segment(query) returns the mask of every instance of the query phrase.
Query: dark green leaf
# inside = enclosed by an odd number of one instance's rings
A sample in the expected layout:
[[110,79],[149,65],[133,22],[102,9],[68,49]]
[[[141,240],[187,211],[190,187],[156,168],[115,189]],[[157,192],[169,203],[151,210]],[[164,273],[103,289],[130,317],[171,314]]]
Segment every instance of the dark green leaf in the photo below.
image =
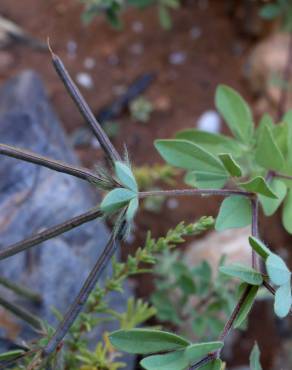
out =
[[138,188],[137,183],[132,171],[129,166],[120,161],[116,161],[115,164],[115,172],[118,179],[122,185],[135,192],[137,192]]
[[109,337],[112,344],[118,349],[129,353],[146,354],[161,352],[166,351],[171,351],[179,349],[184,348],[190,344],[187,340],[179,336],[172,333],[155,330],[141,329],[132,329],[130,330],[119,330],[112,333]]
[[253,285],[250,290],[245,300],[240,309],[236,319],[234,323],[234,327],[236,328],[240,327],[243,322],[247,317],[252,307],[256,297],[257,291],[258,293],[259,286]]
[[137,193],[127,189],[123,188],[116,188],[108,193],[103,200],[100,205],[101,210],[106,213],[110,213],[114,212],[118,210],[124,206],[132,199],[137,197]]
[[149,370],[186,370],[188,367],[188,362],[184,354],[184,351],[177,351],[175,352],[159,355],[150,356],[143,359],[140,363],[140,364],[144,369]]
[[292,234],[292,189],[288,189],[288,192],[286,197],[284,201],[284,204],[282,212],[282,220],[284,228],[285,228],[288,233]]
[[284,158],[273,136],[271,129],[266,126],[261,130],[261,134],[259,136],[255,154],[256,162],[266,169],[270,170],[281,171],[284,165]]
[[262,274],[257,271],[249,267],[239,264],[231,264],[233,265],[226,266],[222,266],[219,268],[220,272],[226,274],[226,275],[238,278],[252,285],[261,285],[263,281]]
[[272,253],[268,247],[266,247],[264,243],[258,239],[252,236],[249,237],[249,242],[251,246],[256,252],[259,256],[260,255],[265,261],[271,253]]
[[251,206],[250,201],[247,197],[234,195],[235,196],[230,196],[224,199],[220,207],[219,213],[216,220],[215,227],[216,231],[222,231],[229,228],[237,228],[246,226],[250,224],[252,215],[251,210]]
[[189,345],[185,350],[185,354],[189,362],[189,364],[191,364],[195,362],[204,356],[211,352],[217,351],[218,350],[222,348],[224,343],[220,341],[216,341],[214,342],[210,342],[194,344]]
[[261,195],[259,197],[260,202],[263,208],[264,213],[266,216],[270,216],[274,214],[277,210],[286,196],[287,190],[286,184],[281,180],[274,177],[269,185],[272,191],[277,195],[278,199],[272,199],[272,198]]
[[237,158],[242,152],[242,145],[238,142],[226,136],[222,135],[194,129],[189,129],[187,130],[181,131],[176,134],[176,138],[190,141],[200,146],[208,152],[214,155],[218,155],[220,153],[226,152],[231,154]]
[[259,348],[256,342],[251,352],[250,357],[250,370],[262,370],[262,367],[260,363],[260,353]]
[[277,255],[273,253],[271,253],[268,257],[266,261],[266,266],[269,277],[273,284],[277,285],[281,285],[286,284],[289,280],[290,282],[291,274],[284,261]]
[[270,198],[278,199],[276,194],[274,193],[266,182],[264,178],[260,176],[258,176],[245,183],[239,183],[238,185],[248,191],[260,194],[266,196]]
[[231,176],[238,177],[242,176],[242,172],[240,167],[233,158],[232,155],[231,155],[227,153],[221,153],[223,154],[219,154],[219,158],[227,171],[228,171]]
[[216,95],[215,100],[217,109],[221,113],[229,127],[234,136],[246,144],[250,144],[250,141],[252,138],[254,128],[252,115],[249,107],[242,97],[234,90],[229,87],[224,85],[220,85],[216,91]]
[[287,316],[288,315],[291,308],[292,301],[291,292],[291,287],[290,282],[289,280],[286,284],[282,285],[277,289],[275,294],[274,309],[275,312],[278,317],[283,318]]
[[24,352],[23,350],[10,350],[12,351],[8,351],[0,354],[0,361],[5,361],[10,360],[19,356],[25,353]]

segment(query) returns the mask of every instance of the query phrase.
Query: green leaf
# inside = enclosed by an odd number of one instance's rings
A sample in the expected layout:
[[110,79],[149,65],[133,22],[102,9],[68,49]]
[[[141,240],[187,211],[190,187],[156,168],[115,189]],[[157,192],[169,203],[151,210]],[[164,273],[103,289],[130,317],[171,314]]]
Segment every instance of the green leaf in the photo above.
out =
[[140,364],[144,369],[149,370],[186,370],[188,367],[188,362],[185,356],[184,355],[184,351],[177,351],[175,352],[159,355],[150,356],[143,359],[140,363]]
[[286,284],[282,285],[276,290],[274,304],[274,310],[276,314],[278,317],[283,318],[287,316],[288,315],[291,308],[292,301],[290,280]]
[[0,354],[0,361],[5,361],[10,360],[23,354],[26,351],[20,350],[10,350],[12,351],[8,351]]
[[285,284],[289,281],[291,277],[291,273],[283,260],[277,255],[273,253],[271,253],[268,257],[266,261],[266,266],[269,277],[273,284],[277,285],[281,285]]
[[236,157],[241,156],[243,148],[241,144],[233,139],[223,135],[211,133],[210,132],[194,129],[189,129],[181,131],[176,134],[176,138],[190,141],[200,146],[204,149],[210,153],[214,155],[218,155],[220,153],[226,152],[231,154]]
[[262,367],[260,363],[260,353],[259,348],[256,342],[255,345],[254,345],[249,358],[250,362],[250,370],[262,370]]
[[108,193],[104,198],[100,205],[100,209],[105,213],[112,213],[118,210],[124,206],[132,199],[137,197],[137,193],[127,189],[123,188],[116,188]]
[[249,267],[239,264],[231,264],[233,265],[225,266],[221,266],[219,269],[220,272],[226,275],[238,278],[245,282],[250,284],[253,285],[261,285],[263,281],[262,274],[257,271]]
[[227,178],[228,178],[226,173],[212,173],[204,171],[191,171],[186,174],[184,178],[184,182],[188,185],[193,187],[197,187],[203,189],[217,189],[221,188],[225,185]]
[[269,185],[272,191],[277,195],[278,199],[274,199],[261,195],[259,197],[260,202],[262,206],[264,213],[266,216],[270,216],[274,214],[277,210],[286,196],[287,190],[286,184],[282,181],[274,177]]
[[172,333],[155,330],[141,329],[132,329],[130,330],[119,330],[111,333],[109,337],[112,344],[117,348],[122,351],[130,353],[143,354],[147,354],[160,352],[167,351],[171,351],[187,347],[191,343],[183,338],[179,336]]
[[218,359],[211,361],[204,365],[199,368],[201,370],[223,370],[223,364],[221,360],[219,359]]
[[129,166],[120,161],[116,161],[115,164],[115,172],[117,177],[121,183],[123,185],[127,188],[137,193],[138,189],[137,183],[132,171]]
[[161,5],[158,10],[159,12],[159,18],[161,26],[166,30],[170,30],[172,26],[172,20],[170,14],[168,10],[165,6]]
[[265,260],[267,259],[272,252],[270,250],[263,242],[256,238],[252,236],[249,237],[249,242],[251,246],[255,251],[255,252],[259,255]]
[[284,227],[288,233],[292,234],[292,189],[288,189],[288,192],[286,198],[285,197],[282,213],[282,222]]
[[256,297],[257,291],[258,293],[259,286],[253,285],[250,290],[245,300],[240,309],[236,319],[234,323],[234,328],[236,328],[240,327],[243,322],[247,317],[252,307]]
[[215,99],[216,106],[218,110],[224,118],[234,136],[246,144],[250,144],[250,141],[252,138],[254,128],[252,115],[249,107],[242,97],[233,89],[229,87],[224,85],[220,85],[217,89]]
[[232,155],[231,155],[227,153],[221,153],[223,154],[219,154],[219,158],[227,171],[228,171],[231,176],[238,177],[242,176],[242,172],[240,167],[233,158]]
[[224,343],[220,341],[213,341],[215,342],[210,342],[194,344],[189,345],[185,350],[185,354],[189,362],[189,364],[191,364],[195,362],[204,356],[211,352],[213,352],[223,347]]
[[262,176],[258,176],[245,183],[239,183],[238,185],[248,191],[260,194],[266,196],[270,198],[278,199],[277,196],[271,189]]
[[280,6],[277,4],[268,4],[264,6],[263,6],[260,11],[260,16],[265,19],[270,20],[271,20],[277,17],[281,14],[282,10]]
[[266,126],[261,130],[261,134],[259,136],[257,145],[255,153],[255,158],[258,164],[265,168],[265,169],[279,171],[283,168],[285,163],[284,158],[273,136],[271,129]]
[[139,206],[139,204],[138,197],[134,197],[136,198],[131,199],[129,203],[128,208],[126,212],[126,220],[129,222],[131,222],[134,218]]
[[250,224],[252,218],[251,205],[250,201],[247,197],[235,195],[233,195],[224,199],[220,207],[219,213],[216,219],[215,226],[216,231],[222,231],[226,229],[233,228],[238,228],[246,226]]

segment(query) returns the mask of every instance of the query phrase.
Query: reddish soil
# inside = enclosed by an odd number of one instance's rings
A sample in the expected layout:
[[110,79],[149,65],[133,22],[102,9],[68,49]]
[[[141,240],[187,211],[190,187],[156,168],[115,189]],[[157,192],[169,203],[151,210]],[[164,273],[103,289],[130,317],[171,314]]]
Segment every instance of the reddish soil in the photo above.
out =
[[[90,26],[83,26],[80,20],[81,7],[76,0],[29,0],[23,1],[1,0],[0,13],[14,21],[34,36],[45,41],[48,36],[55,52],[59,54],[73,77],[84,70],[93,77],[94,87],[91,91],[80,88],[94,112],[114,99],[115,93],[120,86],[127,86],[138,76],[147,72],[156,72],[157,78],[145,95],[158,107],[153,113],[149,122],[145,124],[134,123],[126,113],[117,120],[121,126],[121,132],[115,143],[120,150],[126,142],[134,165],[153,164],[160,159],[153,146],[153,139],[169,137],[182,128],[194,127],[197,119],[203,112],[214,107],[213,99],[216,86],[223,82],[234,87],[250,100],[249,93],[242,79],[242,72],[251,41],[239,35],[233,21],[226,13],[224,1],[210,1],[207,10],[200,9],[196,2],[188,1],[180,10],[173,13],[174,26],[169,32],[162,30],[157,19],[156,9],[148,9],[142,12],[130,10],[123,17],[125,26],[123,32],[115,31],[101,18],[96,19]],[[44,80],[53,104],[68,133],[84,125],[83,121],[64,89],[51,64],[49,54],[32,50],[24,46],[13,45],[6,50],[12,57],[12,62],[7,66],[0,66],[0,83],[24,69],[33,69],[39,72]],[[165,207],[159,216],[146,211],[138,217],[137,237],[131,249],[143,243],[146,231],[150,229],[155,236],[163,235],[168,228],[175,225],[179,220],[192,221],[203,215],[215,215],[220,201],[208,198],[191,202],[187,199],[180,199],[178,208],[171,211]],[[252,316],[250,330],[242,336],[241,341],[234,353],[234,365],[245,363],[252,344],[251,338],[256,338],[263,347],[263,366],[265,370],[270,369],[274,353],[270,348],[275,346],[279,340],[275,332],[273,321],[265,306],[264,311],[257,308]],[[289,243],[291,239],[283,233],[278,219],[263,225],[262,231],[266,239],[274,243],[278,242],[282,245]],[[84,165],[91,167],[100,156],[99,149],[87,148],[77,151]],[[173,52],[184,52],[187,58],[182,65],[173,65],[169,63],[169,55]],[[70,39],[77,43],[76,58],[68,56],[67,45]],[[93,70],[86,70],[83,63],[87,57],[95,58],[96,64]],[[144,296],[149,292],[149,285],[139,281],[138,294]],[[133,32],[133,24],[136,20],[142,22],[144,29],[141,33]],[[194,26],[202,32],[198,39],[192,39],[190,32]],[[132,53],[137,43],[142,45],[144,51],[140,54]],[[115,58],[119,61],[116,66],[108,62]],[[271,321],[271,325],[266,325],[265,320]]]

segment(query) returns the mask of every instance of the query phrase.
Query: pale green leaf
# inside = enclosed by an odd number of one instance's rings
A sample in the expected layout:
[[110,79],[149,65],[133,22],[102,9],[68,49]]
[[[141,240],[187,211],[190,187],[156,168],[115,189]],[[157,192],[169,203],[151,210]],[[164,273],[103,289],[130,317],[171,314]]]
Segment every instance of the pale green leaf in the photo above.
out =
[[249,237],[249,242],[251,246],[255,251],[258,255],[259,255],[265,260],[267,259],[272,252],[270,250],[262,241],[252,236]]
[[130,167],[122,162],[116,160],[115,165],[115,172],[118,179],[122,185],[135,192],[137,192],[138,188],[136,180]]
[[231,155],[227,153],[221,153],[223,154],[219,154],[219,158],[227,171],[228,171],[231,176],[238,177],[242,176],[242,172],[240,167],[233,158],[232,155]]
[[249,107],[242,97],[233,89],[229,87],[224,85],[220,85],[217,89],[215,99],[216,106],[218,110],[221,114],[225,120],[234,136],[246,144],[250,144],[250,141],[252,138],[254,128],[252,114]]
[[250,359],[250,370],[262,370],[262,367],[260,363],[260,353],[259,348],[257,344],[256,342],[250,354],[249,361]]
[[291,308],[292,301],[291,290],[291,285],[289,280],[286,284],[282,285],[276,290],[274,304],[274,310],[277,316],[281,318],[283,318],[287,316],[288,315]]
[[143,354],[147,354],[160,352],[167,351],[171,351],[184,348],[188,346],[190,342],[183,338],[179,336],[172,333],[155,330],[141,329],[132,329],[130,330],[119,330],[111,333],[109,337],[112,344],[114,346],[118,349],[130,353]]
[[274,214],[277,210],[281,204],[285,197],[287,192],[287,187],[285,183],[281,180],[276,178],[273,178],[269,185],[271,190],[277,195],[278,199],[275,199],[261,195],[259,195],[259,199],[263,209],[264,213],[266,216],[270,216]]
[[222,188],[225,184],[228,178],[227,174],[225,173],[214,173],[203,171],[191,171],[186,174],[184,178],[184,182],[188,185],[193,187],[197,187],[203,189],[218,189]]
[[186,370],[189,366],[188,362],[184,354],[184,351],[178,351],[174,352],[160,355],[156,355],[147,357],[140,361],[140,364],[144,369],[149,370]]
[[100,205],[100,209],[105,213],[112,213],[118,210],[124,206],[132,199],[136,197],[137,197],[137,193],[127,189],[123,188],[116,188],[108,193],[104,198]]
[[266,126],[261,130],[261,135],[259,135],[255,153],[255,158],[258,164],[266,169],[270,170],[281,171],[285,163],[284,158],[273,136],[271,129]]
[[223,364],[221,360],[220,359],[216,359],[216,360],[211,361],[204,365],[199,368],[201,370],[223,370]]
[[214,342],[210,342],[194,344],[189,345],[185,350],[185,354],[189,362],[189,364],[191,364],[195,362],[204,356],[211,352],[213,352],[222,348],[224,344],[224,343],[220,341],[216,341]]
[[238,228],[246,226],[250,224],[252,216],[250,200],[247,197],[235,195],[234,196],[230,196],[224,199],[220,207],[219,213],[216,219],[215,228],[218,231],[222,231],[226,229],[233,228]]
[[184,130],[176,133],[176,138],[190,141],[200,146],[208,152],[214,155],[218,155],[220,153],[226,152],[231,154],[236,157],[240,156],[242,154],[243,148],[242,144],[229,137],[219,134],[212,133],[205,131],[194,129]]
[[273,284],[277,285],[281,285],[285,284],[289,281],[291,277],[291,273],[283,260],[277,255],[273,253],[271,253],[268,257],[266,261],[266,266],[269,277]]
[[139,204],[138,197],[134,197],[136,198],[131,199],[129,203],[128,208],[126,212],[126,220],[129,222],[131,222],[134,218],[139,206]]
[[288,233],[292,234],[292,189],[288,189],[287,195],[284,201],[284,203],[282,213],[282,222],[284,227]]
[[266,196],[270,198],[278,199],[276,194],[274,193],[266,182],[264,178],[260,176],[258,176],[245,183],[239,183],[238,185],[248,191],[260,194]]
[[245,282],[250,284],[253,285],[261,285],[263,281],[262,274],[250,267],[245,266],[237,263],[234,264],[220,267],[219,270],[222,273],[229,276],[238,278]]
[[236,328],[240,327],[243,322],[247,317],[252,307],[256,297],[257,291],[258,293],[259,286],[255,285],[253,285],[250,290],[240,309],[236,319],[234,323],[234,327]]

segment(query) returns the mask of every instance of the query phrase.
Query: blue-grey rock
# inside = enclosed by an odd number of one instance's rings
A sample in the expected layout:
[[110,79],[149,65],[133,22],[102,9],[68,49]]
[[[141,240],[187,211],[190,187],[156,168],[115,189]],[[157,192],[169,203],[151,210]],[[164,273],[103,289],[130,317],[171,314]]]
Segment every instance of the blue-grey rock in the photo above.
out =
[[[98,204],[98,194],[92,186],[79,179],[12,158],[0,156],[0,248],[7,246],[42,230],[79,214]],[[54,307],[64,313],[78,292],[93,265],[105,246],[109,233],[102,221],[98,220],[85,224],[78,228],[46,242],[42,245],[16,255],[0,262],[0,274],[33,289],[41,294],[44,302],[40,307],[28,307],[51,324],[56,324],[56,319],[50,308]],[[66,139],[65,134],[48,100],[41,80],[34,72],[26,71],[11,80],[0,89],[0,142],[28,149],[41,154],[73,164],[79,163]],[[112,294],[111,304],[113,309],[120,311],[125,309],[129,292],[127,288],[124,295]],[[22,335],[27,336],[24,329]],[[22,299],[21,304],[27,305]],[[111,325],[106,330],[112,330]]]

